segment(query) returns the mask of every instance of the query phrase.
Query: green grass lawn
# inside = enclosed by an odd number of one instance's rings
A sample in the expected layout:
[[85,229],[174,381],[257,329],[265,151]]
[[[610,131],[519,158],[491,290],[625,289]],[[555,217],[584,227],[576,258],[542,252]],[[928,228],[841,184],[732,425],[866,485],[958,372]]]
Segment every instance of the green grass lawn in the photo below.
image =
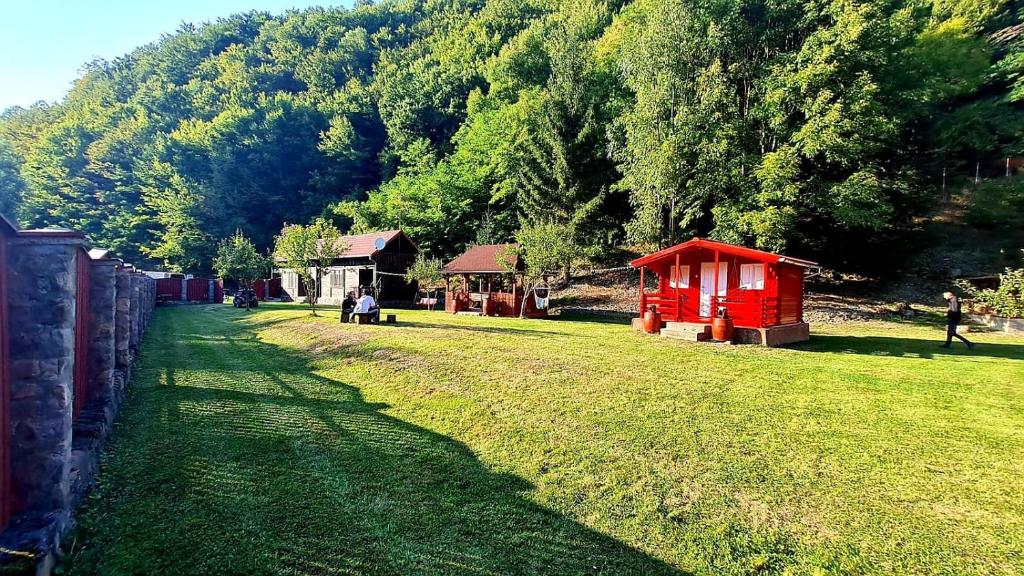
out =
[[268,305],[250,313],[225,306],[160,308],[153,320],[131,390],[64,565],[74,574],[166,574],[1007,574],[1024,572],[1024,339],[979,334],[977,351],[937,349],[942,330],[922,324],[877,323],[814,327],[812,341],[788,350],[691,344],[637,334],[622,324],[595,321],[489,319],[400,310],[398,326],[339,325],[335,316],[312,318],[301,306]]

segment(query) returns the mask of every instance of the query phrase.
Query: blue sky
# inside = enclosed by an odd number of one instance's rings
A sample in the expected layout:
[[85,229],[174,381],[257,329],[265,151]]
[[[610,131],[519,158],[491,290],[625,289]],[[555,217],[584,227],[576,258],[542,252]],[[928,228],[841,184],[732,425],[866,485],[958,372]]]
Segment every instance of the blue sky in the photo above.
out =
[[313,5],[351,5],[351,1],[325,0],[318,1],[288,0],[0,0],[0,111],[14,105],[27,106],[39,100],[54,101],[62,99],[84,63],[96,57],[110,59],[128,53],[137,47],[159,39],[161,34],[174,32],[183,22],[201,23],[242,11],[259,10],[279,14],[291,8],[301,8]]

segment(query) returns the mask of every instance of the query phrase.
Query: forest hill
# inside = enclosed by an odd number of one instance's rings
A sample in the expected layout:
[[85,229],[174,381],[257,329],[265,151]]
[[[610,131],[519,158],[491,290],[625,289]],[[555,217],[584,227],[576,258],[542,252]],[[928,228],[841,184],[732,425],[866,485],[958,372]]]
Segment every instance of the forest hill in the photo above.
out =
[[1008,4],[989,0],[857,1],[640,0],[628,1],[450,0],[429,3],[397,0],[346,8],[313,9],[276,16],[250,11],[198,27],[190,25],[113,61],[92,61],[62,103],[7,110],[0,120],[0,211],[15,214],[24,226],[71,226],[133,261],[195,271],[209,269],[217,241],[240,229],[264,251],[284,223],[326,216],[353,232],[402,228],[432,256],[450,258],[469,243],[505,243],[525,223],[543,220],[572,225],[580,253],[622,244],[662,245],[694,234],[816,258],[829,265],[857,267],[857,258],[909,230],[912,219],[935,203],[942,171],[1018,152],[1021,121],[1020,18]]

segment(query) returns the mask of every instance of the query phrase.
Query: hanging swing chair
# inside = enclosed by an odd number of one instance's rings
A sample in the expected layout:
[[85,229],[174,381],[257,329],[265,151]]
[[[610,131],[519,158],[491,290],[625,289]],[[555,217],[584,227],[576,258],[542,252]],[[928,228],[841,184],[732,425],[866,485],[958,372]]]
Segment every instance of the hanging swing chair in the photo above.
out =
[[550,288],[546,282],[542,285],[534,286],[533,293],[535,303],[536,310],[546,310],[548,307],[550,295]]

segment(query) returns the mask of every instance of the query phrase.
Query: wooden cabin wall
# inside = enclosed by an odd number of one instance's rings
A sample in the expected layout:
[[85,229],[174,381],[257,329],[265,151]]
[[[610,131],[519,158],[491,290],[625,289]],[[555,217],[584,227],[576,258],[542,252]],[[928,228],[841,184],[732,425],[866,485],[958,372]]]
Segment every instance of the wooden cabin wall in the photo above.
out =
[[[764,322],[761,300],[765,300],[764,306],[777,307],[778,281],[776,277],[775,265],[764,263],[758,260],[727,254],[720,254],[719,262],[727,265],[725,305],[736,324],[741,326],[760,327]],[[665,294],[679,293],[683,296],[682,309],[683,320],[700,320],[700,285],[701,267],[703,263],[715,262],[713,250],[698,250],[693,252],[678,254],[678,265],[681,269],[688,272],[688,286],[677,291],[670,284],[675,278],[676,256],[667,256],[664,261],[655,263],[650,268],[658,277],[658,292]],[[739,290],[741,275],[740,267],[744,264],[760,264],[765,266],[763,290]]]
[[802,322],[803,294],[803,269],[797,266],[782,263],[779,267],[779,324],[789,324]]

